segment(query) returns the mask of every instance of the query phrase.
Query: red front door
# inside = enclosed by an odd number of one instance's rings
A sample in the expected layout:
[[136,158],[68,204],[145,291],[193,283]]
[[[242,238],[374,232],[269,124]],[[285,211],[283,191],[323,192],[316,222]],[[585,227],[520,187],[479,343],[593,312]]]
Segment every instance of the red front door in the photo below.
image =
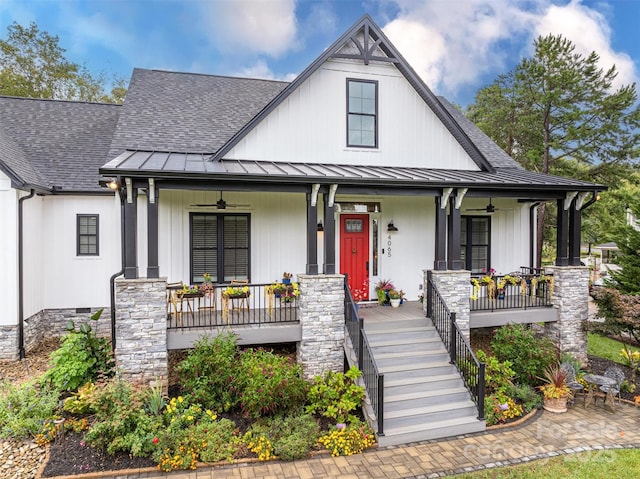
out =
[[369,219],[368,215],[357,214],[340,216],[340,273],[348,275],[348,282],[353,295],[355,289],[362,292],[359,299],[368,299],[368,285],[369,274],[368,270],[369,252]]

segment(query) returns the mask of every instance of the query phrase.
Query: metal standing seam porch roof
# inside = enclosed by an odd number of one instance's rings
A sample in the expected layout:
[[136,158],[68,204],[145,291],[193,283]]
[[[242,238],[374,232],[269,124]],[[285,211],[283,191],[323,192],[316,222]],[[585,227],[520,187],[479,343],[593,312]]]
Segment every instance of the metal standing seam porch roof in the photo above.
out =
[[603,189],[603,186],[569,178],[565,178],[514,168],[499,168],[492,172],[463,170],[347,165],[237,160],[226,160],[212,161],[209,154],[144,151],[126,151],[102,167],[101,171],[104,175],[181,180],[212,179],[237,180],[247,182],[290,183],[333,183],[345,185],[376,186],[409,186],[419,188],[437,188],[450,187],[494,190],[543,190],[550,193],[568,191],[591,191]]

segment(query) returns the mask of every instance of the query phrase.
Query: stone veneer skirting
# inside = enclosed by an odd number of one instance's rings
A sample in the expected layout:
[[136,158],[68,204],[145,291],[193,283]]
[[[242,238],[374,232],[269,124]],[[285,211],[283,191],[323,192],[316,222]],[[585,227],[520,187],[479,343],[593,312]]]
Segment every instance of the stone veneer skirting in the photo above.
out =
[[328,371],[342,372],[344,367],[344,342],[345,338],[344,325],[344,275],[297,275],[301,293],[297,300],[299,309],[298,316],[301,327],[301,340],[297,347],[297,360],[303,367],[305,378],[311,379]]
[[[433,282],[438,290],[450,312],[456,312],[456,321],[462,333],[469,339],[470,337],[470,272],[466,270],[448,270],[440,271],[434,270],[429,272],[431,273]],[[423,291],[427,291],[427,280],[429,271],[425,270]],[[426,309],[426,298],[424,302]]]
[[[45,309],[24,320],[24,347],[27,354],[38,346],[45,337],[61,337],[67,333],[66,326],[69,320],[73,320],[77,328],[85,321],[89,323],[98,336],[111,338],[110,308],[103,308],[103,313],[98,321],[89,321],[89,317],[101,308],[100,307],[88,308],[91,312],[77,312],[86,308]],[[18,334],[18,325],[5,325],[0,327],[0,360],[17,360],[19,355]]]
[[166,299],[166,278],[154,279],[130,279],[118,278],[115,283],[116,291],[116,343],[115,356],[117,368],[122,377],[136,384],[159,384],[166,390],[168,382],[167,322]]

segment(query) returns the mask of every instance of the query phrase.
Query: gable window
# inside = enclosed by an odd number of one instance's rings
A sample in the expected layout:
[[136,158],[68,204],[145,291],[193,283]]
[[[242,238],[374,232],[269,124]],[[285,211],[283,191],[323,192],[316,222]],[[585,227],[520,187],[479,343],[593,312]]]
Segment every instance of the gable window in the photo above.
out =
[[378,85],[376,81],[370,81],[347,79],[347,109],[348,113],[347,126],[347,146],[352,147],[366,147],[377,148],[377,87]]
[[191,213],[190,221],[191,240],[190,244],[191,284],[202,283],[204,273],[210,274],[213,282],[222,283],[227,283],[234,279],[249,279],[250,274],[249,267],[250,222],[248,214],[239,214]]
[[461,226],[461,259],[465,265],[465,269],[470,270],[472,274],[480,274],[489,270],[490,266],[490,218],[487,216],[463,216]]
[[98,235],[99,229],[99,215],[91,215],[77,214],[77,256],[95,256],[99,255],[99,239]]

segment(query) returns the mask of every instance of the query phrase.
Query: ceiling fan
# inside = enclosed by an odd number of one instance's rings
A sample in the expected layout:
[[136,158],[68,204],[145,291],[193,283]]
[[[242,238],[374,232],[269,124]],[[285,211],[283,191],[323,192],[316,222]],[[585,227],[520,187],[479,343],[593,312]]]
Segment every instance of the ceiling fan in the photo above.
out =
[[471,208],[464,210],[467,211],[484,211],[489,214],[491,214],[500,209],[496,208],[492,203],[492,199],[490,198],[489,204],[482,208]]
[[222,190],[220,193],[220,199],[216,203],[204,204],[193,204],[189,206],[194,207],[216,207],[216,209],[220,209],[224,210],[228,207],[231,208],[235,208],[239,207],[243,208],[247,208],[251,206],[250,204],[236,204],[228,203],[223,199],[222,194]]

